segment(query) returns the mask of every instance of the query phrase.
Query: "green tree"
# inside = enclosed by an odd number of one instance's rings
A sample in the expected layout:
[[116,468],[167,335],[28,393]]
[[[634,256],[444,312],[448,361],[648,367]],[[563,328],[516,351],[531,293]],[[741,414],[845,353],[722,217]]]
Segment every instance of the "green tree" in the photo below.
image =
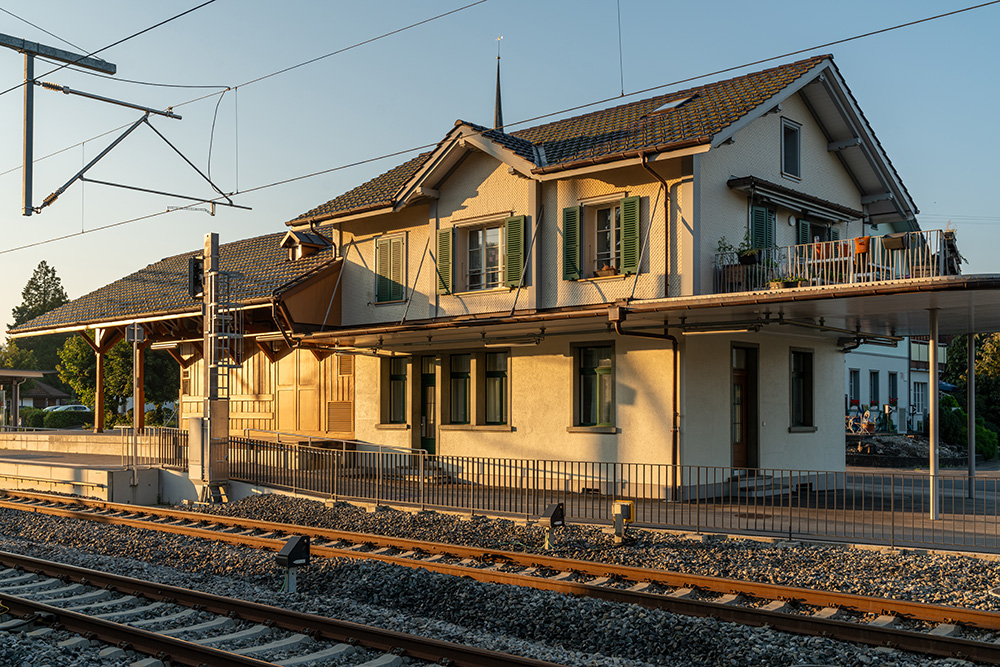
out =
[[[133,383],[133,346],[121,340],[105,356],[105,414],[108,425],[112,425],[121,420],[125,412],[126,399],[132,395]],[[95,408],[96,386],[96,356],[91,347],[79,336],[72,336],[59,351],[60,363],[57,368],[61,380],[69,385],[86,405]],[[165,352],[147,350],[144,356],[144,387],[147,401],[159,407],[165,402],[177,399],[179,391],[179,368],[177,363]]]
[[[68,302],[68,298],[56,271],[43,260],[38,265],[22,291],[22,303],[12,310],[13,326],[21,325]],[[32,352],[35,360],[33,364],[22,368],[44,370],[54,370],[59,361],[58,352],[71,334],[56,334],[52,335],[20,339],[19,349]],[[70,388],[62,385],[64,391]]]
[[12,340],[5,345],[0,347],[0,368],[11,369],[38,369],[38,363],[35,353],[31,350],[20,347],[16,341]]
[[43,260],[38,265],[22,291],[22,304],[12,309],[13,326],[18,326],[27,322],[68,302],[69,300],[62,286],[60,278],[56,274],[55,269],[51,267]]

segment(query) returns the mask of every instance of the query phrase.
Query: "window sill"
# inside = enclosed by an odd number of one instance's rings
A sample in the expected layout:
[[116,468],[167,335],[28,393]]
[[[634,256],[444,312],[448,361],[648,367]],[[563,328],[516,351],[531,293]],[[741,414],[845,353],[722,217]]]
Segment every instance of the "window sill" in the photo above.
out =
[[484,431],[507,432],[514,432],[513,426],[505,425],[485,425],[463,424],[442,424],[439,428],[446,431]]
[[409,430],[411,425],[403,423],[378,423],[374,425],[376,430]]
[[394,305],[405,303],[407,299],[402,299],[381,301],[372,301],[371,305],[375,306]]
[[817,432],[818,428],[814,426],[792,426],[788,428],[788,433],[812,433]]
[[614,274],[616,275],[602,276],[597,276],[583,277],[578,280],[578,282],[596,282],[616,280],[623,280],[634,277],[637,274]]
[[444,296],[462,297],[491,294],[506,293],[512,292],[514,288],[510,288],[503,286],[499,287],[477,290],[470,290],[458,292],[454,292],[449,295],[441,295]]
[[781,172],[781,176],[786,179],[799,183],[803,180],[801,176],[797,176],[791,173]]
[[587,433],[610,434],[617,434],[621,431],[616,427],[612,426],[571,426],[566,428],[567,433]]

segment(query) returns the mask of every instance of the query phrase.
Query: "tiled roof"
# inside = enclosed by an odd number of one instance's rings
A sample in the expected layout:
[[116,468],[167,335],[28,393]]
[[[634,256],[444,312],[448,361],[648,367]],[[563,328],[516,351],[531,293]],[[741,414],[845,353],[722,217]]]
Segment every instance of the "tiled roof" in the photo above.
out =
[[[531,162],[540,170],[553,170],[579,161],[619,155],[631,151],[709,138],[733,123],[830,56],[821,55],[754,73],[658,96],[518,131],[505,132],[470,123],[465,123],[492,140]],[[322,219],[342,216],[354,212],[390,206],[402,185],[417,172],[431,153],[424,153],[322,205],[303,214],[288,223],[294,225],[318,216]],[[689,99],[676,108],[660,113],[653,113],[669,101]],[[545,157],[543,165],[536,162],[539,153]]]
[[[706,137],[712,137],[764,102],[830,56],[817,56],[808,59],[719,82],[712,83],[578,116],[515,132],[514,136],[528,141],[543,150],[547,167]],[[687,99],[679,107],[660,113],[653,113],[669,102]]]
[[430,152],[421,154],[369,181],[293,219],[289,224],[296,224],[318,216],[341,214],[363,210],[378,205],[391,205],[394,196],[401,186],[416,173],[430,154]]
[[[200,252],[189,252],[160,260],[132,274],[10,330],[17,333],[122,320],[135,317],[187,312],[197,309],[199,303],[192,300],[187,291],[188,258]],[[285,231],[220,245],[220,261],[222,270],[236,273],[232,298],[245,304],[269,298],[278,289],[334,259],[332,248],[324,248],[311,255],[295,261],[288,261],[287,252],[279,246]]]

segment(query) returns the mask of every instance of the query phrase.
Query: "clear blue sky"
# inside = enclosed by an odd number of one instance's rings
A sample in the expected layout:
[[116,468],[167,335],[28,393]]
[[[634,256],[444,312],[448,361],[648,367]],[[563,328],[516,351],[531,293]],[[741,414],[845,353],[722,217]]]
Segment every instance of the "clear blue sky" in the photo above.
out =
[[[211,174],[223,190],[245,189],[438,141],[458,118],[486,124],[492,120],[497,35],[502,35],[504,119],[508,124],[621,93],[617,8],[615,0],[490,0],[469,9],[226,94],[217,111]],[[785,59],[830,52],[918,206],[922,228],[935,230],[952,221],[970,273],[1000,273],[993,251],[1000,217],[992,201],[1000,143],[995,65],[1000,61],[1000,5],[993,6]],[[217,216],[181,211],[16,252],[11,248],[160,211],[185,201],[78,183],[40,215],[21,217],[21,90],[0,96],[0,173],[0,207],[0,325],[4,329],[35,266],[43,259],[55,267],[72,299],[167,256],[200,248],[204,232],[217,231],[224,242],[284,229],[284,222],[397,164],[404,155],[237,197],[253,211],[219,209]],[[177,84],[236,86],[257,77],[462,6],[473,0],[400,0],[377,2],[218,0],[211,5],[100,54],[118,66],[118,78]],[[626,93],[972,5],[971,1],[882,0],[681,2],[621,0],[623,79]],[[90,52],[198,4],[197,0],[168,3],[112,1],[0,0],[0,7]],[[91,177],[183,194],[211,194],[208,186],[147,128],[140,128],[91,172]],[[136,112],[36,88],[35,158],[79,143],[138,118]],[[59,84],[158,108],[180,104],[213,90],[148,87],[63,70],[47,78]],[[154,125],[205,171],[217,96],[175,108],[184,120],[154,119]],[[112,134],[36,164],[34,196],[36,205],[110,142]],[[69,49],[55,38],[0,11],[0,32]],[[4,48],[0,52],[0,90],[18,84],[24,75],[21,54]],[[712,78],[723,78],[777,64],[771,63]],[[38,62],[36,76],[51,68]]]

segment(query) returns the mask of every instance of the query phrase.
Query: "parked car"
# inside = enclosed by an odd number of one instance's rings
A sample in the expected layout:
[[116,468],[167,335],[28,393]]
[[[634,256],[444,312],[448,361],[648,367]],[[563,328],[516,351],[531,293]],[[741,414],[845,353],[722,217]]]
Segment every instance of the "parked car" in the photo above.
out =
[[59,406],[55,407],[52,411],[57,412],[91,412],[90,408],[84,405],[77,404],[75,405],[67,405]]

